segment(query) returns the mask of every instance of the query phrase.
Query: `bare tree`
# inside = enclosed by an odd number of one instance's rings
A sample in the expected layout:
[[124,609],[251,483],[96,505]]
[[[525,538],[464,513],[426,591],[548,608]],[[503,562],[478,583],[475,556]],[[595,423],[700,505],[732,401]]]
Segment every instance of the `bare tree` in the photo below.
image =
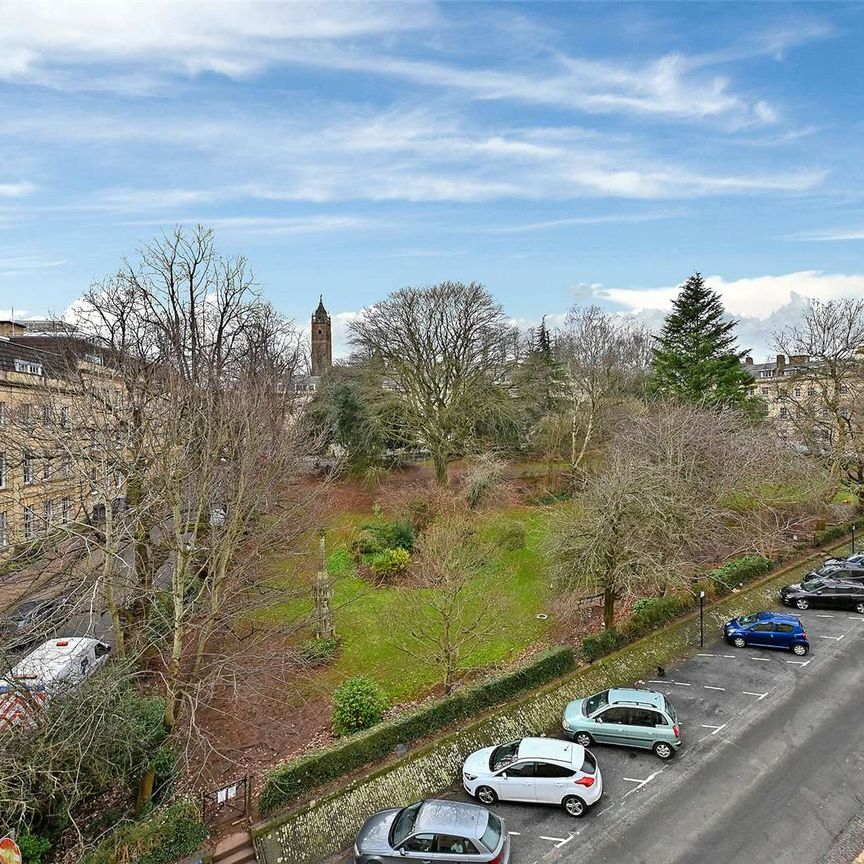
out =
[[407,640],[398,642],[399,649],[419,661],[430,664],[436,669],[445,693],[451,693],[459,670],[471,650],[480,646],[496,626],[494,615],[488,609],[485,596],[477,585],[477,577],[492,551],[476,534],[467,516],[451,511],[441,516],[426,529],[418,543],[413,570],[420,585],[402,589],[400,608],[407,625]]
[[864,299],[843,298],[829,301],[810,300],[800,323],[774,335],[774,340],[778,350],[790,356],[790,362],[779,385],[781,405],[787,416],[782,420],[792,426],[797,439],[812,454],[821,456],[838,481],[859,485],[864,484],[864,418],[859,408],[864,392]]
[[381,363],[384,381],[397,389],[403,401],[409,430],[432,454],[437,484],[446,485],[448,461],[465,452],[481,424],[510,410],[506,378],[515,338],[501,308],[482,285],[474,283],[445,282],[427,287],[400,289],[378,304],[367,308],[350,326],[351,343],[365,355]]
[[570,435],[570,468],[574,475],[579,471],[589,447],[602,430],[611,413],[636,387],[638,376],[646,370],[650,359],[650,340],[646,331],[633,322],[621,319],[594,306],[570,309],[564,328],[557,334],[555,346],[558,397],[569,417]]
[[[660,593],[687,582],[698,566],[734,553],[773,550],[787,525],[786,514],[773,503],[777,487],[808,468],[773,440],[766,429],[747,424],[737,413],[669,403],[656,403],[649,414],[633,419],[614,437],[605,468],[588,480],[577,510],[560,512],[549,534],[548,545],[552,571],[562,588],[603,593],[605,627],[613,627],[617,600],[643,592]],[[810,485],[812,495],[824,494],[828,488],[813,474]]]

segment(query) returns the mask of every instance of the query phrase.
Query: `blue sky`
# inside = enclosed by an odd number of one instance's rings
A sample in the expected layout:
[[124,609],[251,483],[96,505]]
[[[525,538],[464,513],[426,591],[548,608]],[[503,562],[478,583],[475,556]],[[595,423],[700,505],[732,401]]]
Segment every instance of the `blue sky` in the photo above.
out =
[[859,4],[565,3],[201,3],[33,2],[0,2],[0,315],[14,307],[33,315],[65,310],[91,281],[105,275],[148,238],[176,222],[213,224],[222,250],[247,255],[266,297],[304,325],[321,292],[341,334],[356,311],[402,285],[457,279],[485,282],[515,319],[529,324],[589,301],[656,322],[682,280],[696,268],[707,274],[741,324],[740,341],[765,354],[768,332],[797,315],[803,297],[864,296],[864,54],[864,6]]

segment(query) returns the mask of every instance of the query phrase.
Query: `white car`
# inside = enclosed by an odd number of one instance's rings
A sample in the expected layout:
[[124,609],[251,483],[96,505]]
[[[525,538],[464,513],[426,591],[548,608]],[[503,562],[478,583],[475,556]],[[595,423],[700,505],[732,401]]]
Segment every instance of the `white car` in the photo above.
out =
[[574,817],[580,817],[601,798],[603,786],[601,772],[592,753],[577,743],[555,738],[526,737],[509,743],[476,751],[467,758],[463,767],[463,785],[466,791],[486,806],[494,804],[497,800],[544,803],[562,806],[567,814]]

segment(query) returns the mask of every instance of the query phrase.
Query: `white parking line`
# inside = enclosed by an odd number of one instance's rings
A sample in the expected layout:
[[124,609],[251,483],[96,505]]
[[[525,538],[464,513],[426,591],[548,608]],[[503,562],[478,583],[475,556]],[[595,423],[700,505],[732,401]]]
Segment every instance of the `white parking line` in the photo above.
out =
[[838,641],[842,639],[844,634],[840,636],[832,636],[820,634],[814,634],[819,638],[829,639],[831,640]]
[[864,622],[864,616],[858,615],[854,616],[848,616],[846,617],[850,620],[855,620],[860,622]]
[[570,838],[563,838],[540,835],[540,839],[546,840],[552,842],[561,843],[565,843]]
[[812,660],[805,661],[801,661],[787,660],[786,662],[787,664],[805,666],[809,664]]
[[720,655],[721,657],[729,659],[735,659],[736,655],[732,654],[734,655]]
[[835,617],[834,615],[826,614],[817,614],[816,617],[827,618],[831,618]]
[[725,692],[726,688],[713,686],[709,685],[703,685],[703,688],[706,689],[712,690],[721,691]]
[[672,681],[671,683],[677,686],[686,686],[688,687],[693,686],[689,683],[681,682],[677,681]]
[[742,695],[748,695],[758,697],[757,701],[760,701],[766,697],[769,693],[758,693],[750,691],[742,691]]
[[508,834],[512,836],[521,836],[521,832],[508,831]]
[[573,839],[575,835],[571,834],[568,837],[559,842],[555,844],[556,848],[561,848]]
[[712,725],[708,724],[701,724],[702,728],[708,728],[714,730],[709,734],[715,735],[724,728],[725,728],[726,724],[723,724],[719,726]]
[[752,656],[748,658],[755,661],[764,662],[771,662],[771,658],[754,657]]
[[648,683],[662,684],[669,683],[671,683],[670,682],[664,679],[649,679]]

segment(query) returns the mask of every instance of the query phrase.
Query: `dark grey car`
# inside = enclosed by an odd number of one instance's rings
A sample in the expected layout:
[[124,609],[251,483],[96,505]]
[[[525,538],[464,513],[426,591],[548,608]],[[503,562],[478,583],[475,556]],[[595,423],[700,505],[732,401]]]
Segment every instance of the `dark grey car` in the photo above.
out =
[[445,861],[449,863],[474,862],[478,864],[508,864],[510,857],[510,840],[503,820],[483,807],[458,801],[430,799],[415,803],[404,808],[380,811],[369,818],[358,833],[354,849],[354,864],[396,864],[400,862],[430,862]]

